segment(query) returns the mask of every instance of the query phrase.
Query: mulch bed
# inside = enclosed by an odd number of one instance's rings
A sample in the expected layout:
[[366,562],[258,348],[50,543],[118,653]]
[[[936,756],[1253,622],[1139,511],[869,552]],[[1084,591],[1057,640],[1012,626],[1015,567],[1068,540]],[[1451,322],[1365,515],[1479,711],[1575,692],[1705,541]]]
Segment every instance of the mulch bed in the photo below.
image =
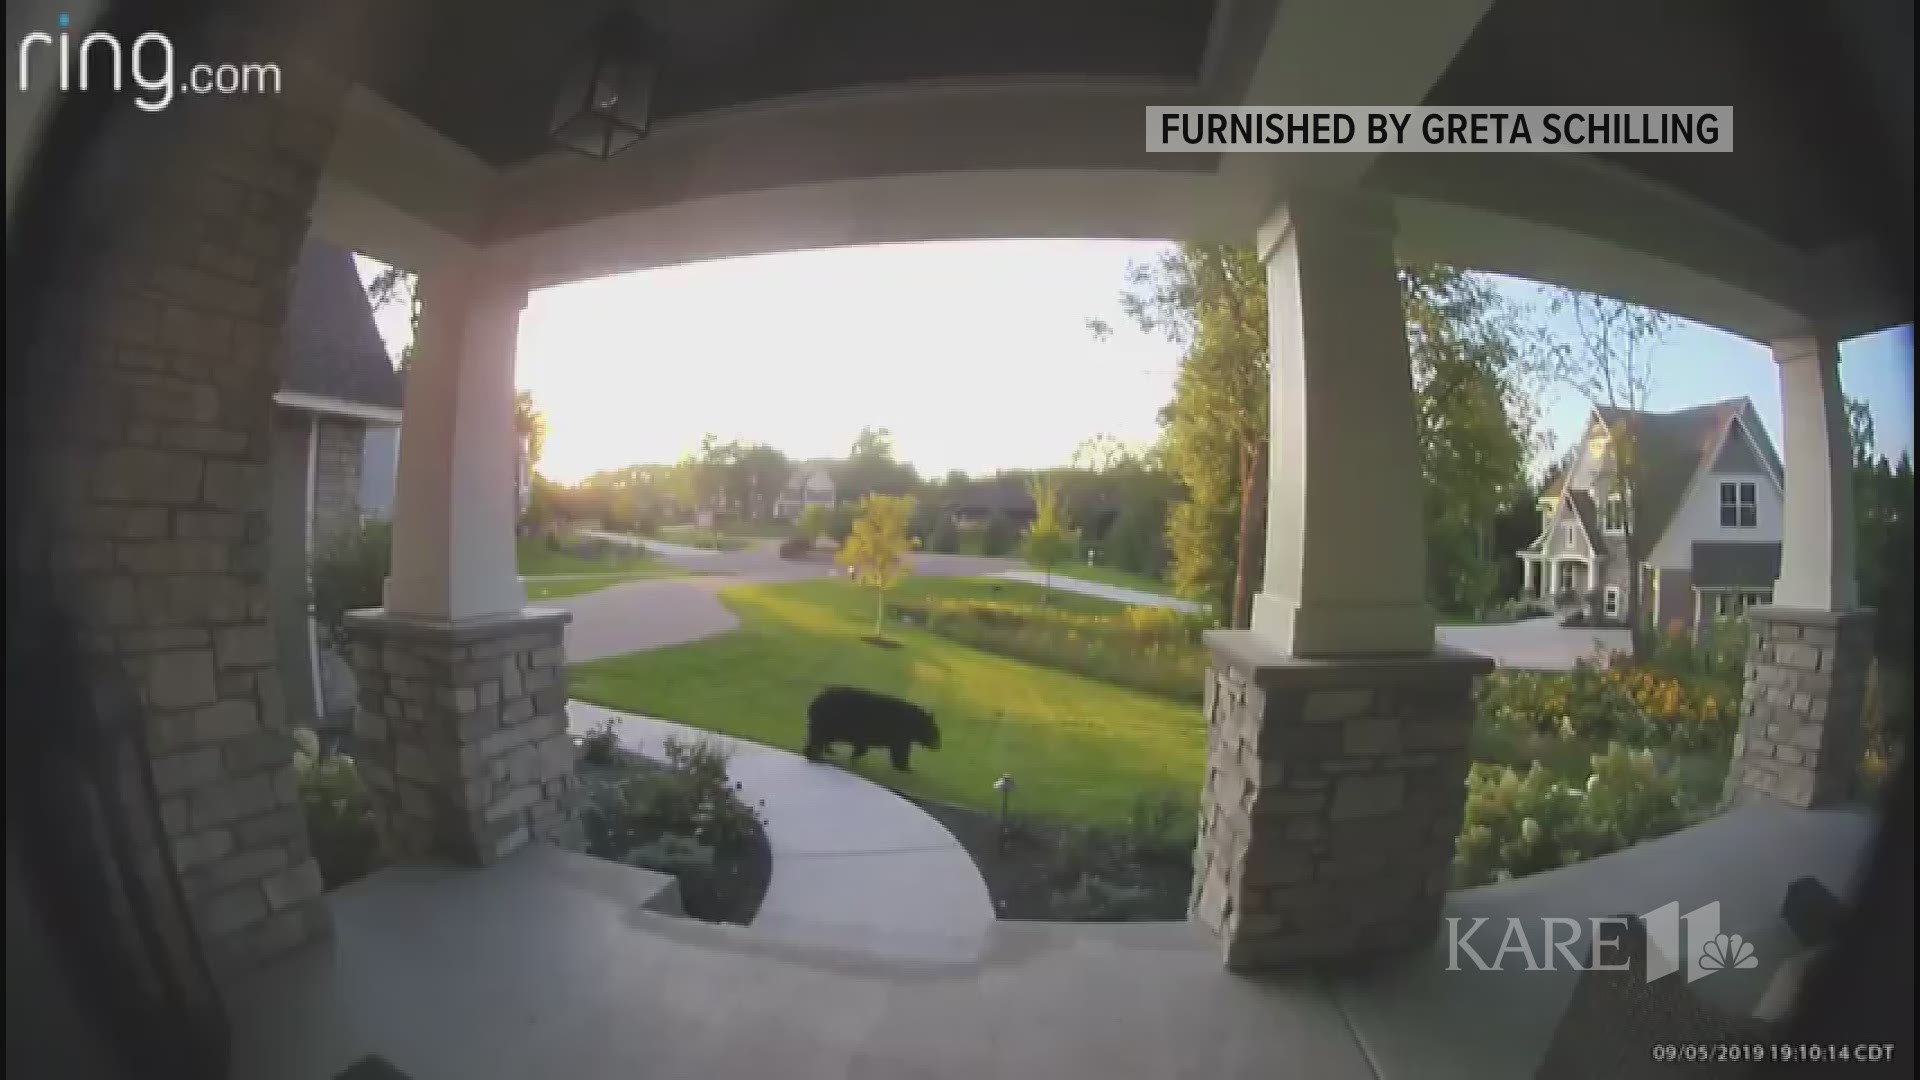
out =
[[[995,815],[917,798],[910,800],[942,824],[969,853],[981,873],[999,919],[1077,922],[1077,916],[1060,913],[1055,895],[1073,886],[1081,870],[1064,854],[1062,841],[1073,829],[1016,817],[1003,840],[1000,819]],[[1154,899],[1126,916],[1127,921],[1180,920],[1186,918],[1186,901],[1191,878],[1191,857],[1184,855],[1118,867],[1104,867],[1112,876],[1151,887]]]

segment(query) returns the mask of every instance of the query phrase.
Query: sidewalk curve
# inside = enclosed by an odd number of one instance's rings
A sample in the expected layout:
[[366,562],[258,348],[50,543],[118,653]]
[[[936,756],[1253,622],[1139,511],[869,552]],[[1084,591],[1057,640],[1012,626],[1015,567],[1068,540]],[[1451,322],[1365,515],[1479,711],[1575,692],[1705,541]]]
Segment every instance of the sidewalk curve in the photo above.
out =
[[936,963],[973,963],[984,955],[996,918],[989,894],[971,857],[941,825],[909,801],[864,778],[830,764],[815,764],[796,754],[662,720],[574,701],[568,705],[571,729],[577,736],[612,720],[622,748],[656,759],[663,757],[662,745],[668,736],[711,739],[733,751],[728,770],[749,803],[761,804],[772,854],[772,872],[769,888],[751,928],[757,937],[803,947],[836,949],[883,959]]

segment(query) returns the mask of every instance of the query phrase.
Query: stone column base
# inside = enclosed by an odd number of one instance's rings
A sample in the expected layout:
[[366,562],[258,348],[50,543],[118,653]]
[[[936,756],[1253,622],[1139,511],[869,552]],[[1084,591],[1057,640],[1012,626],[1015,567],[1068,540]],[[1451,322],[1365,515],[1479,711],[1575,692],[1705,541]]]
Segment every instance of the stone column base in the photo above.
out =
[[1203,794],[1190,915],[1219,936],[1226,967],[1243,972],[1305,961],[1339,959],[1416,946],[1437,933],[1463,808],[1475,678],[1493,670],[1491,659],[1448,649],[1420,656],[1309,660],[1282,656],[1248,631],[1211,631],[1206,638],[1214,656],[1204,703],[1209,727],[1209,766]]
[[1739,731],[1735,738],[1725,795],[1730,803],[1762,794],[1803,809],[1849,799],[1863,748],[1862,716],[1868,671],[1872,662],[1874,613],[1866,609],[1844,612],[1814,611],[1768,606],[1749,609],[1746,616],[1752,629]]
[[354,726],[356,754],[388,855],[399,862],[450,862],[478,867],[502,858],[535,839],[576,847],[574,749],[567,731],[563,633],[571,613],[530,609],[514,615],[454,624],[411,620],[378,609],[348,614],[347,627],[359,697]]

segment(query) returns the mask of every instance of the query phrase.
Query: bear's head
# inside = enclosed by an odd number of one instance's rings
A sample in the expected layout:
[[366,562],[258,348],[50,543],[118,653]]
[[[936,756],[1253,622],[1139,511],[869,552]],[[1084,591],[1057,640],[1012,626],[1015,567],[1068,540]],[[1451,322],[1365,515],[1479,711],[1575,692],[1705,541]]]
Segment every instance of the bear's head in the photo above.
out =
[[928,749],[938,750],[940,746],[940,732],[932,714],[925,710],[915,710],[915,731],[913,737],[914,742]]

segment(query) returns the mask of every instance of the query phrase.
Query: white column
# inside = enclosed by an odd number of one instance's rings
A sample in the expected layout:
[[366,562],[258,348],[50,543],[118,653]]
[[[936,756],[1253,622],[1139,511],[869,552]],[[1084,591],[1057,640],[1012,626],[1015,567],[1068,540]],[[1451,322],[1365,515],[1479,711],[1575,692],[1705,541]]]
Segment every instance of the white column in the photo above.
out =
[[1852,454],[1838,371],[1837,344],[1830,339],[1810,337],[1775,341],[1771,347],[1780,375],[1784,431],[1785,492],[1781,570],[1774,592],[1774,605],[1787,608],[1839,612],[1857,607]]
[[395,494],[392,563],[385,604],[391,614],[437,622],[457,622],[519,612],[526,602],[517,574],[514,527],[516,510],[513,409],[515,356],[519,314],[526,301],[526,288],[465,259],[421,276],[421,320],[407,378]]
[[1273,435],[1265,582],[1253,605],[1253,632],[1287,655],[1320,656],[1427,653],[1432,649],[1434,618],[1425,598],[1425,545],[1421,478],[1406,332],[1393,254],[1393,222],[1385,200],[1353,193],[1298,196],[1260,234],[1269,287]]

